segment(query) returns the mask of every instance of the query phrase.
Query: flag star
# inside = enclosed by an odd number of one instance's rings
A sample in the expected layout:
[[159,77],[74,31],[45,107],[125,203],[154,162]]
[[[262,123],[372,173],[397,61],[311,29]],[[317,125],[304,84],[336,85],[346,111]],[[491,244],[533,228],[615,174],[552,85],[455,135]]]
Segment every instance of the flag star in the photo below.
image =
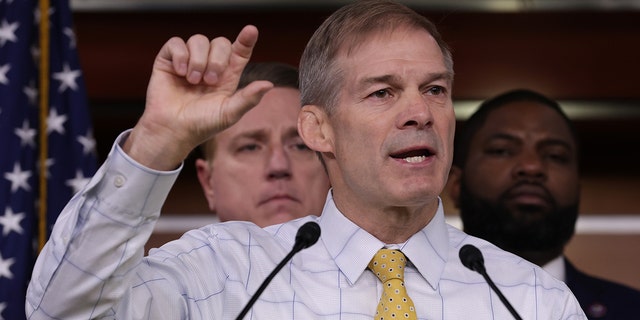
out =
[[63,64],[63,70],[60,72],[53,73],[52,77],[55,79],[61,81],[60,86],[58,89],[59,92],[64,92],[68,87],[75,91],[78,87],[76,81],[76,79],[81,76],[81,71],[78,69],[72,71],[68,63]]
[[11,231],[15,231],[19,234],[23,234],[23,229],[21,225],[20,226],[21,221],[25,218],[25,213],[19,213],[15,214],[9,206],[5,210],[4,216],[0,216],[0,225],[4,226],[2,232],[4,236],[8,235]]
[[17,42],[17,38],[15,34],[16,29],[20,26],[18,22],[16,22],[9,24],[5,18],[1,23],[0,28],[0,47],[4,46],[4,44],[8,41]]
[[32,171],[22,171],[20,164],[16,161],[12,172],[7,172],[3,175],[7,180],[11,181],[11,191],[16,192],[20,187],[27,191],[31,191],[31,188],[27,181],[32,175]]
[[[50,173],[49,168],[55,163],[55,159],[51,158],[47,158],[45,161],[45,169],[46,167],[45,177],[48,178],[50,177]],[[38,170],[41,168],[40,163],[38,160],[37,165]]]
[[65,27],[63,31],[63,33],[69,37],[70,43],[70,48],[75,48],[76,46],[76,36],[72,28],[68,27]]
[[[34,11],[34,24],[38,25],[40,24],[41,16],[40,8],[36,6],[36,7]],[[54,8],[49,8],[48,13],[49,17],[50,16],[53,14],[54,10]]]
[[34,139],[37,134],[37,130],[30,128],[28,121],[26,118],[23,122],[22,128],[16,128],[14,132],[20,138],[21,142],[21,146],[29,145],[35,148],[35,139]]
[[7,76],[8,71],[12,68],[11,67],[10,64],[7,64],[0,66],[0,83],[3,84],[7,85],[9,84],[9,80]]
[[23,89],[23,92],[27,97],[31,105],[36,106],[38,101],[38,90],[35,86],[34,81],[30,81],[29,86],[25,86]]
[[58,114],[55,108],[51,108],[49,114],[47,118],[47,133],[52,133],[50,132],[55,131],[60,134],[64,134],[65,133],[64,124],[67,120],[69,118],[65,115],[58,115]]
[[90,179],[87,177],[85,177],[80,169],[76,170],[76,176],[72,179],[70,179],[66,181],[66,185],[67,185],[73,189],[74,194],[78,192],[88,183]]
[[96,142],[94,138],[91,130],[89,130],[86,136],[79,136],[78,135],[77,140],[83,147],[83,154],[87,155],[95,151],[95,148]]
[[14,278],[13,277],[13,275],[10,269],[11,265],[15,262],[15,259],[13,258],[4,259],[0,253],[0,279],[3,277],[10,279]]
[[7,305],[7,303],[6,302],[2,302],[1,304],[0,302],[0,319],[3,320],[5,319],[2,316],[3,311],[6,309]]

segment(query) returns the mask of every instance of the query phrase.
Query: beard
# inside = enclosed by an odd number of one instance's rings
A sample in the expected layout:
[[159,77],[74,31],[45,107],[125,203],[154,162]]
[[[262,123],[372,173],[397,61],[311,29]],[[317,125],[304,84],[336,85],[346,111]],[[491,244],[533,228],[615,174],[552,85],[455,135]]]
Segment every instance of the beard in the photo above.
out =
[[578,214],[578,200],[565,207],[560,207],[547,189],[539,185],[546,193],[546,197],[550,205],[546,208],[538,206],[522,205],[509,208],[507,204],[509,190],[502,193],[495,203],[481,199],[470,192],[466,184],[462,178],[459,201],[461,218],[463,223],[464,231],[469,234],[486,240],[503,249],[521,256],[525,253],[536,252],[555,252],[560,253],[573,235],[575,230],[575,224]]

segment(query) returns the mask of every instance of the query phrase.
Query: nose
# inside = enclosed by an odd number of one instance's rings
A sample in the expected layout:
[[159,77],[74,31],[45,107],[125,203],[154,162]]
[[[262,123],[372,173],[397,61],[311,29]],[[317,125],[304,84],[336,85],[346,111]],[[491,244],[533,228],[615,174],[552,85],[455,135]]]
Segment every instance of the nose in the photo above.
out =
[[406,102],[405,100],[406,106],[398,116],[397,123],[398,128],[403,129],[410,128],[423,129],[431,126],[433,122],[433,116],[430,107],[424,97],[418,92],[408,92],[405,94]]
[[272,148],[269,155],[267,162],[267,177],[269,180],[274,179],[286,179],[290,178],[292,173],[291,168],[291,163],[289,155],[285,149],[285,146],[279,145]]
[[544,181],[546,178],[545,166],[542,158],[534,151],[523,151],[516,159],[516,164],[513,169],[513,174],[516,179],[527,179],[537,181]]

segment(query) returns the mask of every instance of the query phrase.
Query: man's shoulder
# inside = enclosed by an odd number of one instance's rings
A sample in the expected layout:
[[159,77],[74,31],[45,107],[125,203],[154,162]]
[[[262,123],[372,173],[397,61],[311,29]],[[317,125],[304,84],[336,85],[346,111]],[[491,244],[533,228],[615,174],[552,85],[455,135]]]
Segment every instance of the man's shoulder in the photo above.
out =
[[590,275],[578,269],[566,259],[566,279],[569,286],[577,295],[580,294],[584,295],[589,294],[594,296],[609,297],[613,300],[618,301],[631,301],[640,312],[640,291],[626,285],[620,283],[595,276]]
[[504,250],[485,240],[468,234],[453,226],[449,226],[449,239],[452,246],[459,249],[466,244],[472,245],[478,248],[481,252],[485,261],[489,263],[496,263],[512,265],[519,268],[525,268],[529,269],[538,266],[514,254]]
[[489,275],[498,279],[503,278],[507,281],[511,280],[526,281],[531,281],[531,284],[535,284],[560,288],[566,287],[564,283],[553,277],[540,267],[513,253],[506,251],[483,239],[467,234],[460,230],[454,227],[450,227],[449,233],[451,245],[458,250],[466,244],[470,244],[478,248],[482,254],[485,266]]

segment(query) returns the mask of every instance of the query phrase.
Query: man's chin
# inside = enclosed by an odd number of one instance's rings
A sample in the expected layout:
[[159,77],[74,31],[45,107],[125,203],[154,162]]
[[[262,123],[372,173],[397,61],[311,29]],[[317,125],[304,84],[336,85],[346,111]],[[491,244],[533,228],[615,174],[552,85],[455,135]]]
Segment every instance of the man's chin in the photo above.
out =
[[508,205],[507,207],[510,212],[517,214],[521,219],[532,220],[541,220],[551,213],[552,209],[551,207],[534,204],[513,203]]

